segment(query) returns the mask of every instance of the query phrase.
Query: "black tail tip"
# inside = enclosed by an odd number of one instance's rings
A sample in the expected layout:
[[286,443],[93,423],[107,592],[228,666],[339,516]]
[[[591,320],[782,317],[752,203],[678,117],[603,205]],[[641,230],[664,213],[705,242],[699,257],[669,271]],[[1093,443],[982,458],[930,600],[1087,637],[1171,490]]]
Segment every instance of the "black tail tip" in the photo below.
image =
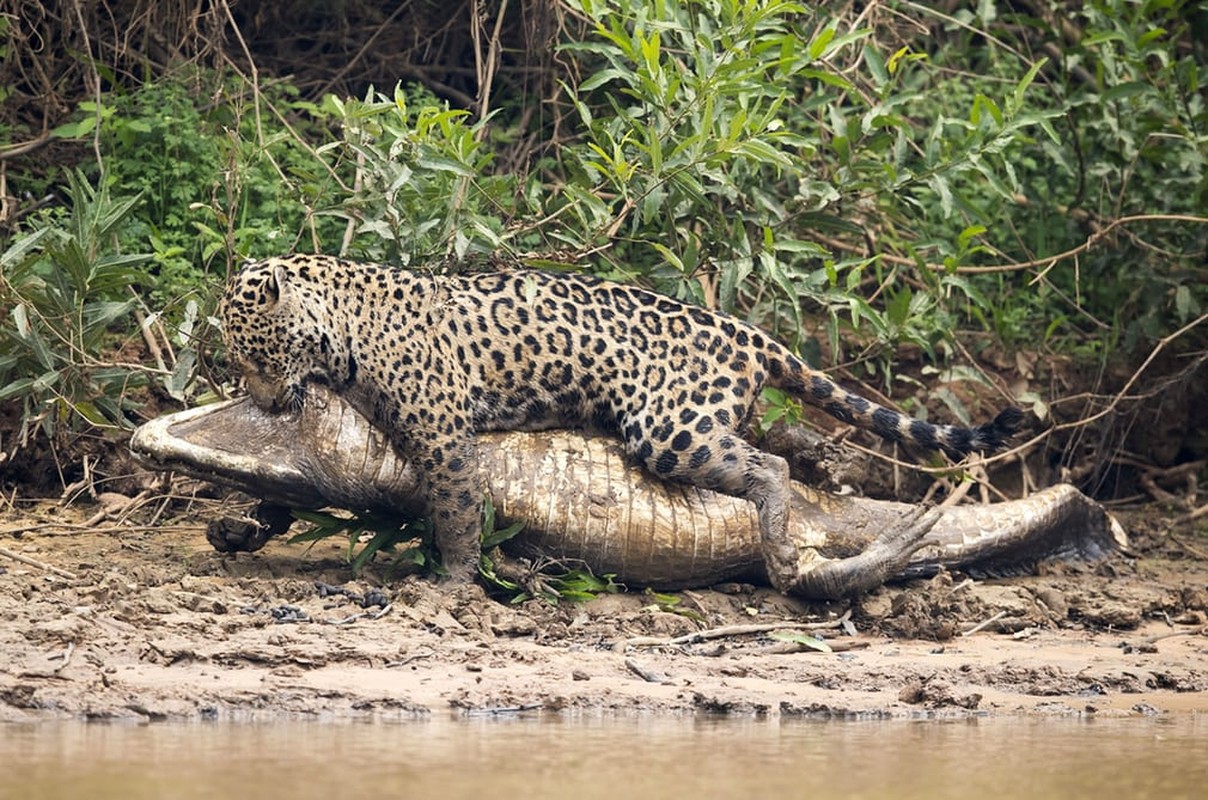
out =
[[993,452],[1003,448],[1020,429],[1024,419],[1024,412],[1018,408],[1009,407],[1002,410],[991,422],[981,426],[977,430],[982,450]]

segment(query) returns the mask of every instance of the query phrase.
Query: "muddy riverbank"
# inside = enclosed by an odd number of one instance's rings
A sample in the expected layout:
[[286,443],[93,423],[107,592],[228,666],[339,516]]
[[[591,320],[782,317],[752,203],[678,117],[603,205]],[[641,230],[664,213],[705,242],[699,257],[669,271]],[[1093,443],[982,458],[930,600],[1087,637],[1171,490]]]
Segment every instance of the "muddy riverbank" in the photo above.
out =
[[[855,601],[804,604],[765,588],[736,584],[674,594],[672,601],[633,590],[584,602],[505,604],[476,589],[455,591],[416,577],[392,579],[371,568],[352,581],[345,559],[346,544],[329,540],[310,547],[275,540],[257,554],[219,555],[204,540],[205,504],[172,521],[96,521],[95,508],[16,503],[0,521],[0,721],[70,718],[143,720],[240,717],[378,718],[551,712],[845,716],[1006,715],[1143,715],[1208,710],[1208,566],[1194,536],[1169,538],[1153,514],[1124,514],[1135,552],[1095,566],[1054,564],[1034,576],[978,582],[956,574],[884,588]],[[804,633],[824,639],[832,653],[792,640]]]

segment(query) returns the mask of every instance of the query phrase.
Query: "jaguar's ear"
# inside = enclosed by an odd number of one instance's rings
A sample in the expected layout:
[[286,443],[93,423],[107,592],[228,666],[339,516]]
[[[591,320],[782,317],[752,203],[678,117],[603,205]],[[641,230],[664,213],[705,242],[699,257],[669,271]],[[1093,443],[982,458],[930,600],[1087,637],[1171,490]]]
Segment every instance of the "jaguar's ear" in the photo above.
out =
[[265,305],[269,308],[276,306],[284,293],[288,290],[289,276],[287,271],[281,264],[274,265],[270,273],[265,277],[263,286],[265,299]]

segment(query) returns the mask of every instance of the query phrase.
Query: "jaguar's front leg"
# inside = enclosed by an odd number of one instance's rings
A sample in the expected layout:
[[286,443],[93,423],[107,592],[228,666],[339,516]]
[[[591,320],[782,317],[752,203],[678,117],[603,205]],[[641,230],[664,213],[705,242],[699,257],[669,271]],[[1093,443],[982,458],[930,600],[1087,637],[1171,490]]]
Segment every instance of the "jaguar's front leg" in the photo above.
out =
[[403,456],[420,469],[421,485],[432,526],[436,546],[440,552],[442,565],[452,582],[467,583],[475,580],[479,571],[481,551],[481,517],[484,488],[478,469],[478,453],[471,436],[461,437],[410,435],[401,450]]

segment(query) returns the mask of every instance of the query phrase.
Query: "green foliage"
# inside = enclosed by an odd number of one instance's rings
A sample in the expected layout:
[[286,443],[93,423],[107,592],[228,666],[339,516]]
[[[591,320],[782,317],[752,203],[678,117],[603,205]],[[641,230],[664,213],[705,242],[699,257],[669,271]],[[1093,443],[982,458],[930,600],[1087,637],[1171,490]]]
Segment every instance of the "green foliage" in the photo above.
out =
[[[152,282],[132,275],[154,320],[171,319],[184,355],[161,369],[123,376],[123,387],[155,375],[174,397],[188,399],[197,338],[215,338],[207,323],[220,276],[240,259],[296,250],[338,252],[422,268],[501,255],[638,282],[757,321],[812,359],[859,364],[892,386],[894,354],[904,343],[940,363],[954,352],[953,332],[974,325],[1015,347],[1057,347],[1085,358],[1145,344],[1208,309],[1205,155],[1208,121],[1201,75],[1208,5],[1201,0],[1142,3],[1114,0],[1032,7],[1027,15],[986,2],[947,13],[921,4],[874,6],[854,17],[848,5],[821,6],[778,0],[565,0],[582,36],[560,42],[558,84],[549,97],[512,99],[481,120],[414,86],[349,98],[303,98],[285,82],[266,80],[258,88],[215,72],[180,70],[132,90],[114,91],[80,104],[80,118],[54,131],[59,138],[87,141],[101,156],[90,172],[99,192],[136,199],[93,245],[118,253],[150,253]],[[80,347],[119,343],[136,331],[118,310],[133,298],[96,289],[64,293],[79,277],[60,269],[48,247],[79,236],[52,215],[27,221],[6,245],[5,278],[14,311],[0,320],[13,347],[0,360],[5,398],[30,396],[29,419],[60,419],[43,404],[67,374],[49,350],[82,360]],[[47,306],[43,286],[51,286],[59,304],[77,303],[78,343],[48,334],[67,306]],[[116,420],[115,383],[106,383],[96,413],[86,397],[81,412],[89,418]],[[42,188],[41,178],[13,170],[14,195]],[[1163,219],[1114,227],[1109,235],[1087,242],[1125,215],[1168,215]],[[796,409],[772,399],[772,414],[791,417]],[[535,103],[544,111],[531,118],[512,111]],[[89,378],[65,394],[90,397]],[[533,142],[526,156],[516,157],[518,139]]]
[[120,348],[116,333],[130,328],[126,319],[139,303],[134,288],[148,284],[140,266],[151,258],[146,254],[122,254],[115,246],[117,230],[127,221],[139,197],[114,202],[105,187],[95,188],[78,172],[69,178],[69,210],[64,218],[50,220],[0,254],[0,306],[7,310],[0,318],[0,401],[16,399],[23,405],[18,445],[25,445],[37,429],[51,437],[63,430],[71,430],[82,420],[101,426],[131,427],[125,392],[146,382],[149,371],[133,365],[106,362],[103,356]]
[[773,640],[796,645],[805,650],[827,653],[833,652],[833,648],[822,639],[799,631],[785,630],[778,630],[769,634]]
[[525,587],[513,580],[498,574],[495,563],[499,546],[518,535],[523,530],[523,524],[518,522],[502,530],[496,529],[494,508],[490,498],[485,498],[483,510],[482,557],[480,572],[488,585],[511,596],[511,602],[518,603],[531,599],[539,598],[554,604],[562,600],[576,602],[589,600],[602,593],[617,593],[623,588],[613,581],[614,575],[595,576],[589,569],[568,569],[553,563],[542,564],[534,573],[531,587]]
[[[1070,206],[1081,206],[1096,217],[1113,218],[1129,214],[1186,214],[1203,216],[1208,204],[1208,102],[1199,75],[1206,44],[1199,36],[1198,53],[1180,46],[1196,10],[1203,24],[1208,8],[1204,3],[1149,3],[1101,2],[1083,8],[1083,39],[1067,56],[1092,68],[1095,80],[1065,86],[1078,145],[1066,154],[1071,163],[1082,152]],[[1174,323],[1181,324],[1208,309],[1208,287],[1202,267],[1208,235],[1204,227],[1173,221],[1145,227],[1140,237],[1119,237],[1119,247],[1096,250],[1082,265],[1081,275],[1068,268],[1053,279],[1056,288],[1075,297],[1102,321],[1121,328],[1123,344],[1128,348],[1161,336]],[[1152,236],[1163,242],[1156,248],[1145,240]]]
[[492,152],[483,143],[487,120],[472,121],[467,111],[449,109],[428,93],[413,86],[406,92],[399,86],[389,98],[371,90],[364,100],[343,100],[329,95],[324,104],[342,124],[344,142],[324,149],[334,156],[333,171],[354,163],[359,181],[343,203],[343,213],[356,225],[353,246],[362,256],[381,261],[417,266],[452,255],[457,258],[494,252],[502,246],[502,219],[512,202],[515,182],[511,177],[490,175]]
[[647,610],[674,614],[686,617],[702,624],[707,622],[704,616],[698,612],[682,606],[682,600],[681,596],[656,591],[647,587],[643,593],[645,598],[650,600]]
[[[954,270],[983,249],[975,239],[985,228],[951,224],[959,203],[952,185],[982,179],[996,197],[1010,196],[1016,178],[1003,152],[1037,126],[1052,135],[1048,113],[1028,113],[1024,100],[1041,64],[1025,69],[1002,97],[977,92],[963,115],[919,122],[907,114],[919,94],[909,88],[912,74],[927,67],[926,55],[901,47],[891,52],[878,45],[872,29],[851,28],[791,2],[665,2],[654,4],[619,1],[579,3],[595,24],[594,38],[565,46],[593,72],[576,87],[565,87],[584,129],[584,146],[562,150],[568,170],[595,185],[591,196],[575,196],[584,246],[619,236],[609,256],[617,275],[653,279],[668,291],[768,322],[783,337],[800,343],[805,309],[824,313],[833,357],[838,357],[843,323],[860,332],[888,378],[889,352],[906,341],[933,355],[955,326],[952,297],[984,301]],[[927,249],[940,253],[945,270],[906,270],[929,291],[916,293],[899,268],[873,258],[836,256],[833,238],[866,235],[869,227],[886,236],[885,249],[900,249],[920,262]],[[943,219],[922,234],[909,229],[914,209],[938,196]],[[864,299],[869,280],[886,301],[882,308]],[[900,231],[879,221],[902,223]]]
[[247,86],[226,82],[220,89],[221,102],[206,123],[205,134],[217,149],[223,166],[217,174],[210,176],[204,196],[190,207],[200,216],[191,225],[202,247],[200,261],[207,265],[215,260],[227,270],[247,258],[259,258],[300,250],[330,251],[338,248],[343,223],[329,211],[349,191],[344,182],[346,177],[328,168],[316,151],[331,140],[330,115],[317,105],[297,98],[297,89],[285,83],[271,82],[249,97]]
[[540,569],[534,570],[528,588],[509,578],[504,577],[497,572],[492,554],[484,552],[481,573],[488,586],[510,598],[510,603],[519,604],[536,598],[555,605],[561,601],[574,602],[584,602],[603,594],[623,592],[625,588],[614,581],[615,575],[609,574],[597,576],[588,569],[566,569],[551,563],[542,565]]
[[[274,117],[267,121],[257,116],[243,86],[204,74],[184,73],[173,80],[148,83],[134,91],[80,103],[80,118],[53,131],[57,137],[68,139],[96,136],[101,160],[95,167],[109,189],[143,198],[117,234],[124,245],[153,251],[156,283],[149,299],[156,304],[176,303],[187,297],[208,297],[216,281],[209,274],[217,258],[221,278],[230,266],[247,257],[263,257],[294,249],[305,235],[338,241],[340,221],[316,216],[313,206],[324,203],[335,178],[314,158],[312,149]],[[322,138],[324,115],[316,106],[296,101],[296,90],[285,84],[263,86],[261,103],[296,114],[295,125]],[[198,103],[199,96],[213,99],[212,103]]]
[[[1016,141],[1000,151],[1012,174],[1011,195],[1004,195],[987,180],[955,183],[952,202],[961,215],[987,228],[981,239],[995,246],[965,263],[1034,262],[1044,266],[975,280],[988,302],[975,302],[968,311],[1014,346],[1055,345],[1077,353],[1143,345],[1199,313],[1208,298],[1201,257],[1208,239],[1202,219],[1208,204],[1208,182],[1204,168],[1208,147],[1208,114],[1200,71],[1205,55],[1205,39],[1190,28],[1208,22],[1208,4],[1201,2],[1142,3],[1105,0],[1073,7],[1067,24],[1050,28],[1046,20],[1015,16],[1001,19],[961,12],[947,22],[932,57],[960,70],[942,84],[925,83],[913,112],[956,116],[984,88],[1009,79],[1017,60],[1011,53],[1040,50],[1041,31],[1050,30],[1048,50],[1056,59],[1043,64],[1025,101],[1032,114],[1045,116],[1044,136]],[[1079,247],[1114,220],[1129,215],[1199,215],[1199,224],[1189,218],[1137,222],[1074,257],[1046,264],[1044,259]],[[978,28],[992,29],[996,46],[985,46]],[[927,216],[939,216],[939,201],[919,206]],[[1052,19],[1065,19],[1065,10],[1054,10]]]
[[[445,575],[434,543],[431,525],[426,519],[402,520],[397,516],[363,512],[352,514],[294,509],[293,516],[311,524],[309,529],[290,538],[289,544],[311,543],[335,536],[347,537],[348,543],[347,559],[353,574],[357,574],[380,554],[389,557],[387,569],[416,571],[426,575]],[[509,595],[515,604],[537,596],[549,602],[589,600],[599,594],[621,591],[610,575],[596,576],[584,569],[560,569],[551,565],[535,576],[536,595],[497,572],[493,555],[498,547],[521,532],[523,525],[517,522],[503,529],[497,529],[494,505],[486,498],[483,505],[482,550],[480,573],[488,585]]]
[[756,432],[761,436],[765,434],[778,422],[782,422],[787,425],[799,424],[803,418],[804,410],[800,401],[781,390],[773,387],[765,387],[762,392],[761,398],[765,405],[766,409],[760,418],[756,426]]
[[310,523],[309,529],[290,538],[289,544],[311,543],[335,536],[345,536],[348,541],[347,560],[355,576],[379,554],[392,555],[389,565],[390,569],[416,569],[425,574],[444,574],[433,542],[431,525],[425,519],[402,520],[394,516],[364,512],[352,515],[299,509],[292,512],[297,519]]

